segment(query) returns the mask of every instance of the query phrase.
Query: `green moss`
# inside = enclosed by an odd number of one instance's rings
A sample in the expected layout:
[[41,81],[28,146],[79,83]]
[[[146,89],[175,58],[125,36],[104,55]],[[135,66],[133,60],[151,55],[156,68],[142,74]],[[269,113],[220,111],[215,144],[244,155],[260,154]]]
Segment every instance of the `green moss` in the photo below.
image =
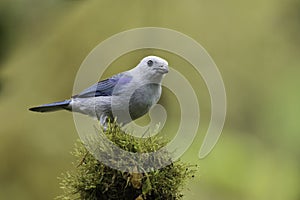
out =
[[[124,165],[128,165],[129,172],[125,172],[114,169],[107,166],[98,160],[115,158],[115,156],[122,156],[119,151],[118,154],[108,146],[106,146],[97,139],[89,139],[97,149],[97,159],[89,152],[81,142],[76,143],[73,154],[78,159],[74,165],[75,169],[71,172],[64,173],[60,179],[62,188],[64,193],[56,199],[70,200],[71,199],[98,200],[115,200],[141,200],[145,199],[149,200],[164,199],[181,199],[182,195],[181,191],[186,183],[186,180],[194,176],[195,166],[191,166],[186,163],[179,161],[169,164],[157,170],[152,170],[146,169],[144,165],[139,165],[129,158],[119,160]],[[104,136],[123,150],[135,153],[156,152],[166,145],[167,141],[160,137],[155,136],[147,139],[136,138],[122,131],[118,125],[111,123],[107,131],[99,131],[99,135]],[[149,159],[155,163],[163,164],[171,159],[171,154],[164,150],[156,156],[146,156],[140,157],[140,161],[149,162]]]

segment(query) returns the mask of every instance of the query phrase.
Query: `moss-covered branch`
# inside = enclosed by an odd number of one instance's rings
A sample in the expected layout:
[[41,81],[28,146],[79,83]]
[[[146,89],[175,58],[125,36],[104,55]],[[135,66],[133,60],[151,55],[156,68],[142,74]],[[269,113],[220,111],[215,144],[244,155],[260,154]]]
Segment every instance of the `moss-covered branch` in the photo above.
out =
[[[117,170],[105,165],[93,156],[80,141],[75,146],[73,154],[78,160],[74,164],[75,169],[73,171],[64,173],[61,178],[61,187],[65,193],[56,199],[71,200],[69,199],[102,200],[141,200],[145,199],[150,200],[165,199],[163,200],[174,199],[181,199],[182,195],[181,191],[187,179],[191,178],[195,171],[194,167],[180,161],[177,161],[157,170],[147,172],[138,165],[133,166],[132,172],[126,172]],[[104,134],[112,142],[122,149],[126,151],[142,153],[158,150],[165,146],[166,141],[159,137],[153,137],[150,139],[143,139],[137,138],[125,133],[113,122]],[[170,160],[171,156],[170,153],[165,152],[157,157],[155,162],[164,162],[164,160]],[[101,157],[114,156],[114,152],[107,153],[106,148],[100,148]],[[121,161],[126,162],[126,159]]]

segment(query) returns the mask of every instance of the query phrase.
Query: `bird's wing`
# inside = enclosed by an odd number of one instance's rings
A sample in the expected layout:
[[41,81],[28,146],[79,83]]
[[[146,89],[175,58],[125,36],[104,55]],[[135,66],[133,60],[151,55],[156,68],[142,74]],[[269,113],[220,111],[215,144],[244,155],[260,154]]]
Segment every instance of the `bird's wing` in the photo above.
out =
[[111,96],[113,92],[114,88],[117,84],[121,84],[124,85],[128,83],[132,80],[132,76],[128,76],[130,75],[124,73],[120,73],[120,74],[115,75],[110,78],[103,80],[99,82],[84,90],[80,93],[76,95],[72,96],[72,98],[85,98],[101,96]]

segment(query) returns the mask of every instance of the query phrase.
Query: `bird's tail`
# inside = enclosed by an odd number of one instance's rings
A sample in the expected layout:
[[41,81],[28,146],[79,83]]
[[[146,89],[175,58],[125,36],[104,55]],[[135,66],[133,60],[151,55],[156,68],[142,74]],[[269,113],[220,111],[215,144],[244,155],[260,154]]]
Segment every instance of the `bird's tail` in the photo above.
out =
[[46,104],[45,104],[35,107],[29,108],[30,111],[41,112],[50,112],[60,110],[66,109],[67,110],[71,110],[70,106],[69,105],[71,101],[72,100],[66,100],[64,101],[57,102]]

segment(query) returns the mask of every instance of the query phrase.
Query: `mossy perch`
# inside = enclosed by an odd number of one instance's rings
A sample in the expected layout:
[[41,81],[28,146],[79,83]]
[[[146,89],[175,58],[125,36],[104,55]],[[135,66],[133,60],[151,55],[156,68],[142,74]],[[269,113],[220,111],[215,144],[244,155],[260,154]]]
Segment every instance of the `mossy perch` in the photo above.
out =
[[[56,199],[67,200],[75,199],[86,200],[156,200],[160,199],[169,200],[173,200],[181,199],[183,195],[181,191],[186,182],[186,180],[194,176],[195,167],[179,161],[177,161],[157,170],[147,172],[139,166],[133,166],[133,172],[125,172],[117,170],[103,164],[90,153],[81,142],[77,142],[73,154],[78,160],[74,163],[75,171],[64,173],[61,178],[61,187],[65,193]],[[158,150],[166,145],[166,141],[162,138],[156,136],[149,139],[144,139],[136,138],[123,132],[117,124],[111,123],[108,130],[103,134],[112,142],[124,150],[127,151],[142,153]],[[154,162],[163,162],[172,158],[170,153],[164,152],[154,159]],[[105,147],[100,149],[101,155],[107,159],[114,156],[114,152],[108,151]],[[125,158],[122,162],[127,162]]]

